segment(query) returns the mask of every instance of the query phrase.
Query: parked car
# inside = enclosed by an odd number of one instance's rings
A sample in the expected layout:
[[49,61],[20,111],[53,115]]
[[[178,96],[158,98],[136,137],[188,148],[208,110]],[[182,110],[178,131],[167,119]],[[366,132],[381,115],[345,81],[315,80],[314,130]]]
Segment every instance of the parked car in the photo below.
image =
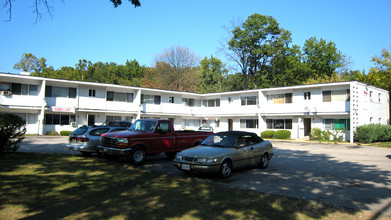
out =
[[187,172],[218,173],[222,177],[226,178],[230,176],[233,169],[253,165],[257,165],[262,168],[268,167],[269,161],[274,155],[272,145],[270,141],[264,140],[254,133],[239,131],[229,131],[227,132],[221,132],[211,135],[201,143],[201,145],[183,151],[178,153],[173,161],[173,165],[180,170]]
[[93,153],[98,153],[97,147],[100,141],[100,135],[105,133],[123,131],[129,129],[126,127],[100,126],[82,126],[71,133],[69,139],[69,143],[65,145],[68,150],[77,151],[81,152],[85,156],[89,156]]
[[103,123],[102,126],[106,126],[121,127],[125,127],[130,128],[132,124],[131,122],[125,121],[107,121]]
[[199,145],[204,140],[214,132],[198,131],[191,131],[187,130],[181,131],[174,130],[173,121],[161,119],[139,119],[134,122],[128,132],[122,132],[118,134],[113,134],[109,133],[101,135],[101,141],[98,147],[100,153],[106,157],[113,158],[124,156],[129,157],[131,162],[138,165],[142,164],[146,159],[148,154],[152,154],[165,153],[167,157],[174,158],[177,152],[192,147]]
[[198,130],[201,131],[213,131],[213,128],[210,126],[206,124],[202,124],[199,128]]

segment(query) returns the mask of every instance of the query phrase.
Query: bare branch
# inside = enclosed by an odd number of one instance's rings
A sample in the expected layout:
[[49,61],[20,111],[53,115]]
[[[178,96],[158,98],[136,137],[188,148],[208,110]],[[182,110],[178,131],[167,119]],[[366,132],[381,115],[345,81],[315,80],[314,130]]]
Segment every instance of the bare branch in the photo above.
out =
[[9,15],[9,19],[5,21],[7,21],[7,22],[11,21],[12,17],[12,0],[6,0],[2,8],[3,8],[3,9],[8,7],[7,11]]

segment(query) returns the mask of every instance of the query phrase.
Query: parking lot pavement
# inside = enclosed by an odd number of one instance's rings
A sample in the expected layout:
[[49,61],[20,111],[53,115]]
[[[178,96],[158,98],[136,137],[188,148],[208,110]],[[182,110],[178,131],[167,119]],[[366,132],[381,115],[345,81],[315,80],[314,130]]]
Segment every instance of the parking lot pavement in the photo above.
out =
[[[215,184],[220,184],[250,190],[302,199],[308,199],[318,201],[327,204],[341,206],[358,210],[370,210],[378,216],[391,218],[391,149],[345,144],[326,144],[295,142],[286,142],[272,141],[275,150],[275,154],[267,169],[252,168],[235,171],[229,179],[220,179],[210,175],[187,175],[176,169],[166,157],[162,154],[150,157],[142,167],[148,169],[172,175],[181,175],[191,178],[195,178]],[[65,149],[66,138],[60,137],[49,138],[43,137],[27,137],[18,151],[23,152],[43,152],[48,153],[52,152],[78,154],[78,152],[70,152]]]

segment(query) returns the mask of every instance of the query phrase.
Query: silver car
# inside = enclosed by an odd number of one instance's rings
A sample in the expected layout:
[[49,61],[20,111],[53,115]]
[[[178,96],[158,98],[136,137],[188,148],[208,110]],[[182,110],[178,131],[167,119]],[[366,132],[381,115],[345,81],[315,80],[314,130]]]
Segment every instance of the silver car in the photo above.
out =
[[100,126],[83,126],[79,128],[72,132],[69,138],[69,143],[65,145],[68,150],[77,151],[81,152],[84,156],[89,156],[93,153],[98,153],[97,146],[99,145],[100,139],[100,135],[104,133],[114,132],[127,130],[129,128],[125,127],[120,127]]
[[217,173],[222,177],[226,178],[230,176],[234,168],[238,168],[246,166],[257,165],[262,168],[266,168],[274,154],[272,144],[268,141],[261,138],[254,133],[238,131],[230,131],[226,132],[221,132],[213,134],[203,141],[202,144],[196,147],[185,150],[177,154],[173,161],[173,165],[180,170],[187,172]]

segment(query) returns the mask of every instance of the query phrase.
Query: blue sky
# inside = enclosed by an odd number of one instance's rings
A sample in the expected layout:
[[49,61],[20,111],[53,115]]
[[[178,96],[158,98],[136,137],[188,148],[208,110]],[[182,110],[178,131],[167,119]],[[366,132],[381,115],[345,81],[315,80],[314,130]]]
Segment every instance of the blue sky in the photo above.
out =
[[254,13],[273,16],[284,29],[291,31],[294,44],[302,47],[307,39],[313,36],[335,42],[338,49],[352,60],[351,70],[368,70],[375,65],[370,61],[373,56],[380,56],[382,48],[391,50],[391,0],[305,0],[301,1],[289,0],[239,0],[173,0],[161,1],[141,0],[142,7],[135,8],[126,1],[118,8],[114,8],[109,0],[84,0],[80,1],[70,0],[54,0],[51,4],[54,10],[52,19],[41,6],[43,17],[36,24],[33,12],[33,0],[17,0],[13,2],[12,21],[6,22],[8,16],[4,8],[0,12],[0,72],[19,73],[13,67],[21,58],[24,53],[32,53],[39,58],[43,57],[47,59],[47,64],[57,69],[63,66],[75,66],[81,58],[95,63],[99,61],[125,64],[126,60],[136,60],[142,65],[153,66],[154,56],[161,53],[163,49],[175,46],[187,47],[201,58],[213,56],[225,61],[225,57],[217,51],[226,34],[223,26],[227,26],[234,20],[245,20]]

